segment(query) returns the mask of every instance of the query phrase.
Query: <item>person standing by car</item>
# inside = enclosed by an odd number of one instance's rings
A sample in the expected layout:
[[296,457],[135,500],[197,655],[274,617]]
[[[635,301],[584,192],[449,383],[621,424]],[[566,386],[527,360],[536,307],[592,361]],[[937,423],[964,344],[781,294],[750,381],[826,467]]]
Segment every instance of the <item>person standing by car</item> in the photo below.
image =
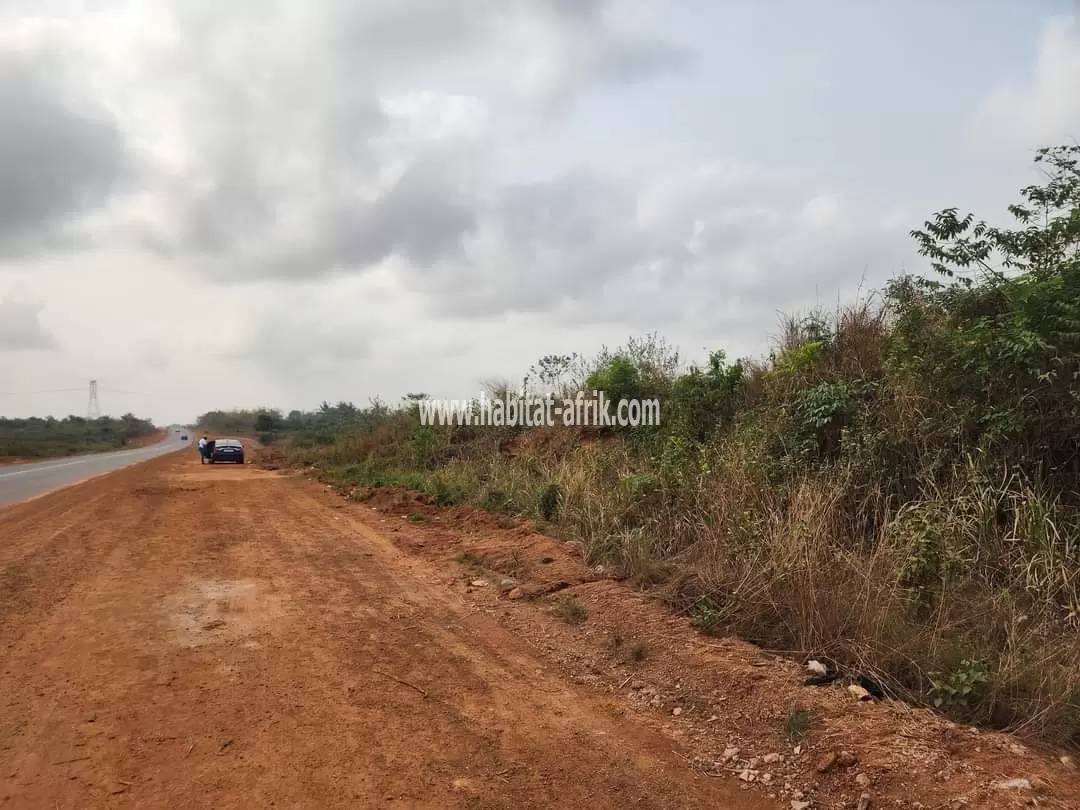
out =
[[205,464],[208,454],[209,444],[207,436],[204,434],[199,440],[198,444],[201,463]]

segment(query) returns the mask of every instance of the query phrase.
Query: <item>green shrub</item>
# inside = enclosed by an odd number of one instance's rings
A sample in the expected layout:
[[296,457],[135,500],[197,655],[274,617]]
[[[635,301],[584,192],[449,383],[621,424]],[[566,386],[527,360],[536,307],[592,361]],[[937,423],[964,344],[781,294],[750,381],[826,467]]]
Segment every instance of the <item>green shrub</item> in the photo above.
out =
[[537,510],[540,517],[546,521],[553,521],[557,519],[562,496],[561,488],[556,484],[550,483],[543,488],[539,497]]

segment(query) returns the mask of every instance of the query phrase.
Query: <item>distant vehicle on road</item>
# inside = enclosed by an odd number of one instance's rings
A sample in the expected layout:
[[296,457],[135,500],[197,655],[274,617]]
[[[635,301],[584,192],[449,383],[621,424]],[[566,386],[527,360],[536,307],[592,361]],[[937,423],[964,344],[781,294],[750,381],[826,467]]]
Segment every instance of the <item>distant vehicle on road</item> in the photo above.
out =
[[244,463],[244,446],[239,440],[227,438],[217,439],[213,441],[209,459],[211,463],[222,461],[227,462]]
[[189,437],[188,436],[187,434],[182,434],[180,438],[183,441],[187,441]]

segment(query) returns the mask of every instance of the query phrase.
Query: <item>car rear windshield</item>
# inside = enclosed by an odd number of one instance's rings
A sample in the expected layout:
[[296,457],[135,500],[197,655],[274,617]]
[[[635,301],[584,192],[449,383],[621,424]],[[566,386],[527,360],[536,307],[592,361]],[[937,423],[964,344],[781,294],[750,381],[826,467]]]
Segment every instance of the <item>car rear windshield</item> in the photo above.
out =
[[216,440],[215,446],[220,447],[228,446],[237,447],[241,446],[240,442],[235,440],[227,439],[220,440]]

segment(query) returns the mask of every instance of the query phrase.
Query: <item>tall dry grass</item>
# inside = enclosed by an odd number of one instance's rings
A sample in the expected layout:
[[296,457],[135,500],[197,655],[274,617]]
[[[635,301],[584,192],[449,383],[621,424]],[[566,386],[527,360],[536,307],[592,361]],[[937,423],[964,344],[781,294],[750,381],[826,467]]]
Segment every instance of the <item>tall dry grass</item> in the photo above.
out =
[[[795,657],[813,656],[874,678],[897,697],[939,708],[966,721],[1023,731],[1056,742],[1080,743],[1080,514],[1070,493],[1050,488],[1029,468],[1011,465],[969,443],[968,427],[950,402],[935,398],[933,382],[897,374],[889,367],[890,312],[868,299],[846,309],[788,320],[771,359],[745,365],[735,421],[701,444],[664,434],[641,441],[622,435],[586,441],[580,431],[557,428],[530,433],[451,429],[424,436],[425,454],[417,456],[417,425],[400,413],[376,429],[343,436],[330,447],[296,448],[294,458],[322,466],[355,483],[401,483],[430,491],[442,503],[463,503],[543,521],[551,533],[580,543],[586,563],[614,568],[630,585],[654,591],[706,633],[729,633]],[[671,354],[654,346],[641,351],[653,381],[675,373]],[[808,432],[805,413],[836,397],[836,414]]]

